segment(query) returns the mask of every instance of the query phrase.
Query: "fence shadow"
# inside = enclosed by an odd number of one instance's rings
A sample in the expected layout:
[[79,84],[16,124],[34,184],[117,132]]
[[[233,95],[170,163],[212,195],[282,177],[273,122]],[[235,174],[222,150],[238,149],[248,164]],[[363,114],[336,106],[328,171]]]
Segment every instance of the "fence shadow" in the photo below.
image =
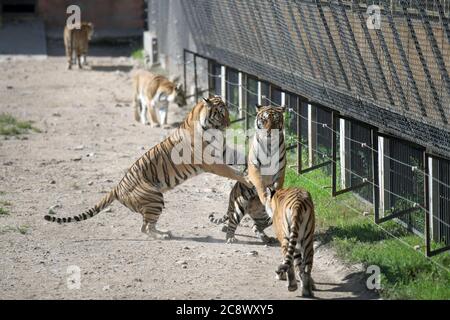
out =
[[[212,236],[192,237],[172,236],[170,240],[173,241],[173,240],[178,241],[188,241],[204,243],[224,243],[225,245],[226,241],[225,236],[224,237],[219,239],[211,237]],[[264,246],[265,244],[259,238],[255,237],[238,234],[235,235],[239,238],[238,239],[236,243],[239,244],[258,246]],[[254,240],[242,240],[243,236],[245,238],[256,239]]]
[[118,71],[123,72],[130,72],[133,68],[133,66],[127,65],[91,65],[90,68],[91,71],[110,72],[114,72]]
[[[91,43],[89,46],[88,57],[107,57],[130,57],[135,50],[140,48],[139,44],[133,43],[95,43]],[[47,55],[56,57],[61,56],[65,56],[65,48],[64,43],[62,39],[53,39],[47,38]]]
[[[343,292],[350,293],[354,296],[351,297],[339,298],[330,298],[333,300],[360,300],[377,299],[380,297],[377,293],[370,291],[365,288],[363,284],[367,275],[362,271],[348,274],[344,279],[338,283],[333,283],[315,282],[317,287],[315,292],[337,292],[335,293]],[[333,286],[329,289],[320,289],[320,285]]]
[[[331,242],[334,238],[347,239],[354,239],[359,242],[368,243],[378,242],[384,240],[392,238],[393,237],[382,230],[377,228],[370,224],[357,224],[349,226],[344,227],[334,226],[329,227],[326,231],[315,234],[315,239],[319,241],[319,247],[327,244]],[[398,237],[406,235],[407,231],[399,227],[389,231],[393,234]]]

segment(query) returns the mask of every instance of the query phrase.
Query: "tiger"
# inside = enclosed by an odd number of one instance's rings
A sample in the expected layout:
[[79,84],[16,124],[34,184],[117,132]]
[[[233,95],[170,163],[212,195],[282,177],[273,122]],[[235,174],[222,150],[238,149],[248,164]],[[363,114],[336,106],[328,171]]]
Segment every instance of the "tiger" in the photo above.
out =
[[158,127],[161,125],[167,127],[167,122],[168,106],[169,102],[173,102],[179,106],[177,107],[182,107],[186,105],[186,98],[185,93],[181,85],[169,80],[165,76],[154,74],[150,72],[141,70],[135,73],[133,77],[133,101],[135,113],[135,120],[145,125],[149,124],[153,127]]
[[[88,51],[89,42],[92,38],[94,31],[94,25],[89,22],[82,22],[80,28],[78,29],[75,28],[71,29],[66,25],[64,29],[64,42],[66,55],[68,63],[67,69],[68,67],[69,71],[72,67],[73,60],[77,61],[79,69],[82,69],[82,64],[86,66],[87,64],[87,60],[86,56]],[[72,58],[75,56],[75,59]]]
[[[278,186],[283,187],[286,164],[286,151],[284,137],[284,120],[283,115],[285,111],[285,106],[280,107],[256,105],[255,132],[250,148],[248,159],[248,174],[249,180],[254,184],[251,188],[239,182],[236,182],[230,193],[227,213],[220,219],[216,219],[212,213],[209,217],[210,221],[217,224],[229,222],[223,229],[226,233],[226,242],[231,243],[236,242],[235,233],[237,227],[246,213],[253,219],[254,223],[252,229],[258,238],[267,244],[274,242],[274,239],[270,238],[264,233],[264,229],[270,225],[269,220],[270,220],[265,211],[263,200],[259,196],[258,191],[264,195],[264,188],[272,185],[276,182]],[[278,167],[276,172],[272,172],[268,175],[262,174],[261,169],[268,166],[265,162],[269,158],[275,157],[278,151]],[[277,148],[271,148],[271,134],[274,129],[278,129],[278,144]]]
[[305,297],[312,297],[315,286],[311,274],[313,263],[314,250],[313,241],[315,226],[315,214],[313,201],[309,192],[300,188],[290,188],[280,189],[275,185],[266,188],[266,200],[265,205],[266,211],[272,220],[276,236],[280,243],[283,257],[283,261],[276,270],[277,278],[281,280],[286,280],[287,273],[288,287],[289,292],[298,290],[295,268],[297,268],[298,275],[302,285],[302,295]]
[[[243,174],[230,166],[220,163],[208,164],[198,158],[200,152],[195,152],[184,162],[176,160],[176,155],[180,155],[180,150],[184,151],[197,150],[203,151],[211,145],[198,137],[208,130],[213,129],[223,133],[230,124],[229,112],[223,100],[219,97],[205,98],[197,104],[178,128],[164,140],[150,149],[132,165],[118,184],[93,207],[82,214],[66,218],[61,218],[48,215],[44,217],[49,222],[67,223],[84,220],[94,216],[103,210],[115,200],[117,200],[132,211],[140,213],[143,217],[142,232],[147,234],[152,239],[167,239],[171,237],[171,232],[157,229],[156,224],[164,206],[163,193],[177,186],[192,177],[204,172],[207,172],[239,181],[250,186],[251,184]],[[202,147],[194,146],[194,142],[198,143],[200,141]]]

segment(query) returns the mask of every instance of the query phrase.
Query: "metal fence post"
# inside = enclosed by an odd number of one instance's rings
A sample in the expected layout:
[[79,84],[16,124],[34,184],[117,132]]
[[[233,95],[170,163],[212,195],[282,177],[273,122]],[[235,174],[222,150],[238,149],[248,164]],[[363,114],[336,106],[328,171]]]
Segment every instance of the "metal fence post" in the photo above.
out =
[[183,49],[183,71],[184,85],[184,89],[186,93],[187,91],[187,85],[186,72],[187,74],[186,65],[186,49]]
[[332,153],[332,196],[334,197],[336,196],[337,172],[337,145],[336,122],[337,118],[336,116],[336,112],[333,111],[331,114],[332,130],[332,139],[331,143]]
[[296,128],[297,144],[297,174],[300,174],[302,170],[302,155],[301,134],[301,120],[300,116],[301,112],[302,102],[303,101],[301,97],[298,97],[297,102],[297,112],[296,116],[297,124]]
[[198,99],[198,88],[197,71],[197,55],[195,54],[193,55],[194,67],[194,76],[195,94],[195,103],[197,103]]
[[431,245],[430,226],[429,195],[429,182],[428,177],[429,171],[429,167],[427,159],[427,155],[425,151],[423,152],[424,170],[424,197],[425,201],[424,205],[425,211],[425,228],[426,250],[426,256],[431,256]]
[[373,195],[374,211],[375,223],[379,224],[380,192],[379,181],[379,177],[378,148],[378,135],[376,130],[372,128],[371,132],[372,138],[372,169],[373,191]]

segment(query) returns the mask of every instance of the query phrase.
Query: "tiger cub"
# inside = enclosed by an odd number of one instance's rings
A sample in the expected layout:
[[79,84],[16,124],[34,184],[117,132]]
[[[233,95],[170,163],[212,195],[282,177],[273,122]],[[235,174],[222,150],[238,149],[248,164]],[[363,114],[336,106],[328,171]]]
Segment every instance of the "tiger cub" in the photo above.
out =
[[287,272],[288,290],[293,291],[297,290],[297,281],[295,272],[296,267],[302,284],[302,296],[313,296],[314,284],[311,274],[314,253],[313,240],[315,225],[315,220],[314,205],[310,193],[303,189],[295,188],[280,189],[276,190],[275,187],[266,188],[266,211],[273,221],[273,225],[276,235],[281,245],[283,260],[276,271],[278,280],[286,280],[286,274]]
[[[94,32],[94,28],[93,24],[89,22],[82,22],[80,29],[70,29],[65,25],[64,32],[64,42],[66,55],[68,63],[68,69],[70,70],[72,67],[73,60],[77,61],[78,66],[81,70],[82,64],[87,66],[87,60],[86,56],[88,51],[88,46]],[[75,59],[72,57],[75,56]]]
[[159,127],[160,125],[167,126],[167,122],[168,106],[169,102],[173,102],[179,106],[177,107],[182,107],[186,105],[186,100],[185,93],[180,84],[177,84],[169,80],[164,76],[151,73],[147,71],[137,71],[133,77],[133,101],[135,113],[135,120],[144,124],[149,124],[153,127]]
[[[177,157],[182,149],[184,157],[185,151],[199,150],[203,154],[204,150],[209,147],[209,143],[200,138],[206,130],[214,129],[223,133],[230,122],[229,113],[224,101],[219,97],[214,97],[198,103],[179,127],[163,141],[153,147],[134,163],[116,187],[93,207],[84,213],[71,217],[57,218],[46,214],[45,219],[52,222],[64,223],[84,220],[94,216],[111,204],[115,200],[117,200],[132,211],[142,214],[143,220],[141,231],[156,239],[165,239],[170,237],[170,232],[156,229],[156,224],[164,206],[163,193],[177,186],[192,177],[204,172],[211,173],[250,184],[242,174],[228,165],[218,163],[208,164],[197,160],[198,153],[194,152],[184,161],[179,161]],[[202,144],[194,148],[194,142]]]
[[[270,225],[270,220],[265,211],[265,207],[258,194],[258,190],[263,193],[264,187],[271,186],[276,182],[280,189],[284,182],[285,169],[286,165],[286,151],[284,139],[284,120],[283,115],[286,107],[262,106],[256,105],[255,133],[250,148],[248,160],[249,179],[255,185],[251,188],[239,182],[234,185],[229,197],[229,203],[227,212],[222,219],[215,219],[213,214],[209,216],[210,221],[217,224],[227,222],[229,223],[223,229],[226,233],[226,239],[227,243],[231,243],[236,242],[235,233],[237,227],[246,213],[253,219],[254,223],[252,227],[254,233],[265,243],[270,243],[274,241],[262,231]],[[277,136],[272,135],[273,131]],[[271,144],[276,142],[276,146]]]

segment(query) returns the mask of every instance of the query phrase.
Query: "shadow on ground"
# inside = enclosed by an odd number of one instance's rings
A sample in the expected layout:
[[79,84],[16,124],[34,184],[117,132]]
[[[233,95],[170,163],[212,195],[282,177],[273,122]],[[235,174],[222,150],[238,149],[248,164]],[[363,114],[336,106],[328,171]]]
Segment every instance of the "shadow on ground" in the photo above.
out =
[[89,68],[93,71],[110,72],[114,72],[118,71],[123,72],[129,72],[131,71],[133,67],[132,66],[124,65],[91,65],[91,68]]
[[[129,42],[112,42],[90,43],[89,48],[88,57],[105,57],[103,56],[112,57],[130,57],[134,51],[141,48],[141,45],[139,41],[132,40]],[[64,43],[62,39],[53,39],[47,38],[47,56],[65,56],[65,50]]]
[[[353,297],[337,298],[335,300],[358,300],[377,299],[379,298],[377,294],[361,288],[359,286],[355,286],[355,283],[364,283],[367,275],[363,271],[359,272],[355,272],[349,274],[338,283],[333,283],[315,282],[317,287],[315,291],[318,292],[348,292],[352,293]],[[331,288],[324,289],[320,289],[320,286],[330,286]],[[355,290],[355,288],[359,288],[361,290]]]

